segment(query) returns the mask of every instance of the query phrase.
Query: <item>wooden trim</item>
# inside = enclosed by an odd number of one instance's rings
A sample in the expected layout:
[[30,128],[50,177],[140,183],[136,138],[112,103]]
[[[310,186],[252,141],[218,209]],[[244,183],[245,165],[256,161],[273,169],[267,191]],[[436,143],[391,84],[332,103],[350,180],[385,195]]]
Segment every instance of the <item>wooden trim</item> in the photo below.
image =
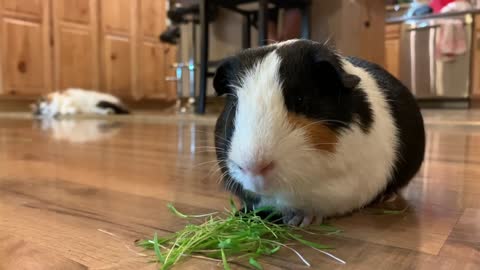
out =
[[50,19],[52,14],[51,4],[50,0],[46,1],[42,1],[43,5],[42,8],[42,16],[41,21],[42,19],[43,41],[43,50],[44,56],[43,54],[44,68],[44,93],[48,92],[52,90],[52,79],[53,68],[52,64],[53,60],[52,58],[53,42],[51,23]]
[[141,23],[139,23],[141,14],[141,1],[132,0],[133,4],[131,11],[131,24],[130,28],[131,40],[131,50],[130,54],[131,60],[131,88],[130,92],[133,99],[138,99],[142,98],[142,94],[138,92],[139,84],[138,73],[139,57],[139,51],[140,37],[139,33],[141,32]]
[[0,0],[0,95],[3,94],[4,94],[4,88],[5,82],[3,79],[4,73],[3,66],[5,65],[4,61],[4,57],[3,54],[5,53],[3,48],[4,46],[3,45],[5,38],[4,39],[3,22],[3,11],[4,13],[3,6],[3,0]]
[[474,99],[480,99],[480,79],[479,75],[480,69],[480,28],[478,28],[480,25],[480,15],[476,15],[473,17],[475,26],[472,33],[472,38],[471,42],[472,50],[470,65],[471,69],[470,74],[470,87],[471,101],[472,99],[471,105],[479,102],[474,102]]
[[42,14],[39,15],[26,13],[20,12],[11,11],[3,9],[2,12],[4,17],[6,17],[18,19],[24,21],[29,21],[37,23],[40,23],[42,20],[41,16],[43,15],[43,5],[49,5],[44,3],[50,1],[42,1]]
[[99,32],[100,26],[98,22],[99,13],[98,12],[98,1],[102,0],[89,0],[90,15],[91,14],[89,27],[90,29],[92,38],[91,38],[93,54],[93,59],[92,63],[95,63],[92,69],[93,85],[94,89],[99,89],[100,85],[100,67],[99,40],[98,42],[99,36]]
[[400,37],[401,28],[401,24],[387,24],[385,27],[385,38],[388,39],[399,39]]
[[52,64],[53,68],[53,88],[60,91],[60,74],[59,70],[60,64],[60,47],[59,45],[60,23],[58,12],[58,0],[52,0],[52,12],[51,16],[52,24],[51,22],[52,28],[52,33],[53,35],[51,39],[52,40],[53,58]]
[[103,25],[104,18],[102,15],[103,10],[102,7],[101,0],[97,2],[97,17],[98,31],[97,35],[98,37],[98,41],[97,45],[99,48],[99,61],[100,73],[102,74],[99,74],[100,78],[99,87],[98,89],[99,91],[107,93],[107,84],[105,79],[106,73],[106,64],[104,60],[106,55],[105,50],[105,35],[104,37],[105,31]]
[[475,29],[478,31],[480,31],[480,14],[476,14],[475,17]]

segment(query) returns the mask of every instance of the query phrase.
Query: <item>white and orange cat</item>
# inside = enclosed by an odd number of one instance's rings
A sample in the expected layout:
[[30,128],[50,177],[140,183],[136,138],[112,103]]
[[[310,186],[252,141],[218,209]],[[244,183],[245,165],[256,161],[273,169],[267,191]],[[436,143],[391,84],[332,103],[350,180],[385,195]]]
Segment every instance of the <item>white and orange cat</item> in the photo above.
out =
[[128,108],[124,105],[120,99],[112,95],[89,90],[74,88],[70,88],[64,91],[59,91],[53,92],[41,98],[35,103],[31,105],[33,114],[39,117],[55,117],[80,114],[97,115],[120,114],[130,114]]

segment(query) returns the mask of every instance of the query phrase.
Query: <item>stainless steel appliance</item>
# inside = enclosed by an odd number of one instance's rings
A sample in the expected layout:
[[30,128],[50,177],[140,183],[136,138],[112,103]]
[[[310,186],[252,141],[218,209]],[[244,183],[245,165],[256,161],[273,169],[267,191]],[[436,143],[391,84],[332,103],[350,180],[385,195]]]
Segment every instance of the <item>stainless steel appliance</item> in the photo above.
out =
[[[402,26],[401,40],[400,47],[400,80],[406,84],[413,92],[418,99],[437,100],[467,100],[470,93],[471,57],[472,23],[473,19],[471,13],[466,15],[452,16],[439,18],[407,21]],[[449,62],[439,56],[439,46],[441,46],[438,41],[440,28],[449,20],[455,20],[461,27],[461,31],[465,31],[465,35],[466,49],[464,53],[454,56]]]

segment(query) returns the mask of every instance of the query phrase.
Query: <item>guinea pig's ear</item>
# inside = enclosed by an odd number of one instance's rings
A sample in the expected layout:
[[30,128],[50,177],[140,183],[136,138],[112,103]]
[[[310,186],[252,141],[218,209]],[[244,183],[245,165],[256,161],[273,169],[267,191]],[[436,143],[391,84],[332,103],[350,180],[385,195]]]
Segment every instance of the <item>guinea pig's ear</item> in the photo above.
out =
[[344,72],[341,77],[342,82],[344,87],[348,89],[352,89],[356,88],[358,84],[359,84],[361,79],[357,76],[352,74],[349,74]]
[[[343,69],[339,67],[337,68],[330,62],[326,60],[320,60],[315,63],[317,73],[322,79],[323,84],[327,83],[328,85],[335,86],[341,85],[346,89],[354,89],[360,82],[360,78],[355,75],[346,73]],[[324,81],[327,80],[327,82]]]
[[233,89],[232,85],[234,78],[235,80],[234,74],[239,74],[239,65],[237,57],[229,57],[224,60],[217,69],[213,81],[213,85],[216,92],[218,96],[220,96],[228,93],[232,93]]

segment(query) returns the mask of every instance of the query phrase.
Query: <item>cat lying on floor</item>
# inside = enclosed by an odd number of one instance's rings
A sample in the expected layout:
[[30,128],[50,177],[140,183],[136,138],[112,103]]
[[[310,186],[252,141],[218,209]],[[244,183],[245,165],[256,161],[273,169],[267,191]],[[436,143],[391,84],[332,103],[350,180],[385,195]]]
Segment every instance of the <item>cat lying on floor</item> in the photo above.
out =
[[124,114],[128,114],[130,113],[127,107],[122,103],[120,99],[112,95],[106,93],[102,93],[94,91],[75,88],[70,88],[64,91],[59,91],[53,92],[41,98],[35,103],[31,105],[33,114],[39,117],[50,117],[50,118],[69,115],[85,114],[92,115]]

